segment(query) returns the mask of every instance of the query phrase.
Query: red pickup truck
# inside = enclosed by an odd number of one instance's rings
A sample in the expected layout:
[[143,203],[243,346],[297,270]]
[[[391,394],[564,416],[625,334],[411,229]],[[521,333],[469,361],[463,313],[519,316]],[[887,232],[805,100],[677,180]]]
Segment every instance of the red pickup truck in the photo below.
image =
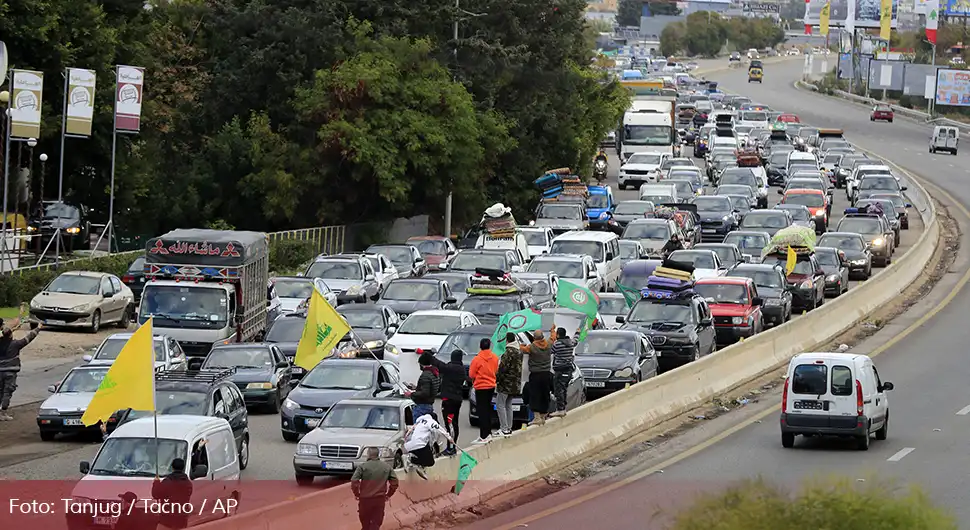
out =
[[758,295],[753,279],[738,277],[719,277],[697,280],[694,287],[695,291],[707,300],[712,315],[718,344],[730,344],[742,338],[749,338],[765,329],[761,309],[763,301]]

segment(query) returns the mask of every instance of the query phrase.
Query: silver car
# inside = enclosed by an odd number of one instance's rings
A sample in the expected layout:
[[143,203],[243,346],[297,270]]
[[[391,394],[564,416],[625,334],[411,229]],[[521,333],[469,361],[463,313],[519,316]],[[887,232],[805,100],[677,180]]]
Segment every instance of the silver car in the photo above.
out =
[[[325,415],[318,427],[309,432],[299,441],[293,460],[295,477],[298,485],[309,485],[316,476],[331,476],[348,477],[352,475],[356,467],[366,461],[366,450],[371,447],[378,448],[381,459],[397,468],[403,467],[403,447],[407,430],[414,423],[413,410],[414,404],[410,399],[396,398],[352,398],[337,402]],[[433,444],[436,455],[445,447],[445,440],[441,435]]]
[[338,304],[354,302],[363,303],[370,299],[375,299],[381,290],[373,266],[367,257],[357,254],[344,254],[340,255],[320,255],[310,265],[303,275],[310,278],[320,278],[337,294]]
[[110,368],[106,365],[84,365],[72,369],[58,384],[49,386],[48,390],[52,395],[42,403],[37,415],[37,421],[42,441],[52,441],[58,433],[77,433],[85,431],[96,431],[97,427],[88,428],[83,425],[81,419],[96,391]]
[[602,290],[602,280],[597,273],[595,264],[590,256],[574,254],[549,254],[536,257],[529,265],[525,272],[532,273],[554,273],[561,279],[586,287],[595,293]]
[[291,276],[289,277],[276,277],[271,279],[278,297],[282,305],[282,313],[286,314],[299,311],[301,307],[310,297],[314,288],[319,291],[325,300],[333,307],[337,306],[337,295],[327,284],[323,279],[300,276]]
[[[188,369],[187,358],[178,341],[167,335],[156,334],[153,338],[153,343],[155,355],[155,371],[182,370]],[[134,333],[117,333],[109,336],[97,347],[93,354],[85,355],[81,358],[91,366],[111,366],[116,360],[118,356]]]

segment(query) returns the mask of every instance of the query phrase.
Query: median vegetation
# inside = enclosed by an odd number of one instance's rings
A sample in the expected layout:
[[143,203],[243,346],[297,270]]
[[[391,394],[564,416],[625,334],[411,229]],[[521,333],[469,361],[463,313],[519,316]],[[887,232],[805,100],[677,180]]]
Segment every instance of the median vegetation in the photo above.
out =
[[783,29],[771,19],[742,17],[723,18],[717,13],[702,11],[688,15],[685,21],[668,23],[660,35],[661,52],[666,56],[677,55],[684,53],[697,56],[716,57],[727,47],[726,51],[743,51],[753,48],[757,49],[772,48],[785,41],[785,34]]
[[858,481],[847,479],[811,481],[794,494],[762,480],[745,481],[723,492],[705,497],[680,513],[675,519],[672,530],[797,530],[808,529],[869,530],[954,530],[958,528],[954,518],[931,503],[928,497],[917,488],[901,489],[886,481]]

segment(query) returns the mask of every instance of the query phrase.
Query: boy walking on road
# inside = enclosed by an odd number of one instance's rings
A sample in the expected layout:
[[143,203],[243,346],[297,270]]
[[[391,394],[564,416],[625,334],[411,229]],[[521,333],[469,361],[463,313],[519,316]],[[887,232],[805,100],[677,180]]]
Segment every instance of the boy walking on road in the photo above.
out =
[[480,437],[472,442],[476,444],[483,444],[491,442],[492,410],[492,400],[495,395],[497,370],[498,370],[498,358],[491,350],[491,339],[483,338],[480,342],[480,350],[470,365],[469,374],[473,382],[479,421]]
[[576,342],[567,335],[565,329],[560,327],[556,332],[556,339],[551,349],[554,378],[554,390],[556,401],[556,410],[550,416],[564,416],[566,412],[566,404],[568,389],[574,367]]

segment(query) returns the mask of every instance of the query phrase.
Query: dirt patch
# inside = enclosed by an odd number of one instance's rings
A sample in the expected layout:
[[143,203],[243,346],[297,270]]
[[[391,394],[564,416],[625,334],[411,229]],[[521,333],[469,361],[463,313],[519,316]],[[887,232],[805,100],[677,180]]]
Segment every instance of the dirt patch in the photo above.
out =
[[54,442],[44,442],[40,440],[36,421],[37,413],[37,404],[27,404],[19,406],[11,407],[10,411],[14,417],[13,421],[0,422],[0,468],[36,459],[74,449],[81,445],[88,443],[96,443],[100,441],[100,436],[59,436]]
[[[67,358],[86,353],[97,346],[108,336],[112,334],[127,331],[114,327],[101,330],[94,334],[83,331],[62,331],[45,328],[37,337],[23,352],[24,358],[49,359]],[[15,337],[19,338],[27,334],[29,330],[24,329],[15,333]]]

